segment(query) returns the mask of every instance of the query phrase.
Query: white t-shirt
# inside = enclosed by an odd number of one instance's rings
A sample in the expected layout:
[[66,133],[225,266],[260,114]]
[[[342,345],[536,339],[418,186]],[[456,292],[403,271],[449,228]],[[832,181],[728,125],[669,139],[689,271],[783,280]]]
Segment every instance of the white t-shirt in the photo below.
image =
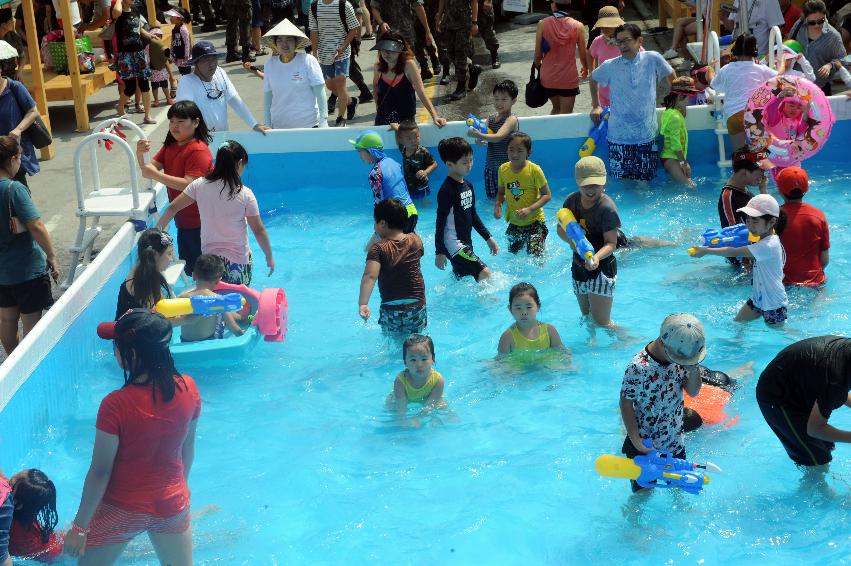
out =
[[785,252],[778,236],[770,235],[756,243],[749,245],[748,249],[754,257],[755,261],[753,269],[753,288],[751,298],[755,306],[765,311],[777,309],[788,304],[785,288],[782,282],[784,277],[783,268],[785,261]]
[[777,75],[777,71],[766,66],[757,64],[752,61],[734,61],[721,68],[718,74],[712,80],[710,85],[712,89],[725,95],[723,112],[725,120],[734,114],[745,109],[748,100],[752,92],[765,81]]
[[[211,78],[211,82],[205,82],[195,73],[180,77],[175,101],[186,100],[193,101],[198,105],[209,131],[228,131],[228,115],[227,108],[229,103],[233,108],[235,112],[251,127],[258,123],[239,95],[227,74],[222,68],[218,67]],[[209,98],[217,96],[219,92],[223,93],[217,98]]]
[[[768,53],[769,45],[769,35],[771,27],[776,26],[782,28],[786,22],[778,0],[749,0],[748,5],[748,27],[757,40],[758,48],[758,53],[761,55]],[[733,12],[730,17],[731,21],[737,21],[737,12]],[[739,0],[735,0],[734,5],[737,9],[739,5]]]
[[223,181],[208,181],[203,176],[189,184],[183,193],[196,201],[199,209],[201,221],[201,241],[202,253],[221,256],[236,264],[249,264],[249,248],[246,217],[259,216],[259,208],[252,190],[243,185],[239,193],[229,200],[229,191]]
[[304,53],[297,53],[289,63],[283,63],[279,57],[270,57],[265,66],[265,75],[263,85],[264,92],[272,92],[271,117],[271,127],[275,129],[304,128],[312,128],[318,124],[320,114],[312,87],[325,84],[321,68],[317,59]]

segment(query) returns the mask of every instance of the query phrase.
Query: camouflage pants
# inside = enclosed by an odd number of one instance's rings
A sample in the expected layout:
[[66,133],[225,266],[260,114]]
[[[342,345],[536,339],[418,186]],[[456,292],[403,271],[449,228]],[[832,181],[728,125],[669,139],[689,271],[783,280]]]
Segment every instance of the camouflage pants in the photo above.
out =
[[463,28],[459,29],[447,29],[443,31],[440,47],[441,62],[444,68],[444,73],[448,73],[450,64],[454,64],[456,76],[459,85],[465,85],[467,80],[468,59],[472,59],[474,51],[469,28]]
[[223,7],[227,18],[226,41],[226,45],[229,52],[237,52],[237,38],[242,48],[243,54],[247,54],[250,46],[250,25],[252,17],[252,11],[251,0],[223,0]]
[[493,11],[487,14],[480,10],[478,18],[478,31],[488,49],[492,54],[497,52],[499,48],[499,43],[494,31],[495,16]]

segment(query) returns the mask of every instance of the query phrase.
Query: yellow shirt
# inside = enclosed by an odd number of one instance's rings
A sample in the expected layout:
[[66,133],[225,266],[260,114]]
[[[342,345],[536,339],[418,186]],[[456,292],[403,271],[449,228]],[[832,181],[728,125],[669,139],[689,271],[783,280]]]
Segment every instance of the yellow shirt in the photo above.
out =
[[425,383],[419,388],[414,387],[409,380],[407,376],[407,370],[404,370],[397,375],[404,386],[406,395],[409,402],[424,402],[428,397],[435,386],[439,378],[443,376],[432,368],[431,372]]
[[526,226],[537,221],[545,222],[544,210],[540,208],[524,218],[520,218],[514,214],[516,210],[527,207],[535,203],[541,197],[541,189],[548,183],[541,168],[536,164],[527,160],[525,166],[519,173],[515,173],[511,168],[510,162],[506,162],[499,167],[498,178],[498,184],[504,191],[507,208],[505,216],[506,221],[519,226]]

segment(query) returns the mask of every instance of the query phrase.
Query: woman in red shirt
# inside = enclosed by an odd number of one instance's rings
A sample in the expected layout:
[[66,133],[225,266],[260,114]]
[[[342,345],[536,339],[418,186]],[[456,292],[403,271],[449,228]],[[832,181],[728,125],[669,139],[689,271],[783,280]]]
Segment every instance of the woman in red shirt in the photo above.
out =
[[104,397],[98,412],[92,462],[84,484],[79,510],[66,536],[65,552],[79,558],[79,564],[113,564],[120,557],[128,543],[140,533],[146,531],[161,563],[173,566],[188,566],[192,564],[190,516],[190,495],[187,480],[194,457],[195,430],[201,407],[200,397],[193,378],[177,373],[169,348],[173,326],[163,317],[144,309],[132,309],[116,321],[99,325],[98,336],[114,340],[115,357],[124,374],[124,386]]

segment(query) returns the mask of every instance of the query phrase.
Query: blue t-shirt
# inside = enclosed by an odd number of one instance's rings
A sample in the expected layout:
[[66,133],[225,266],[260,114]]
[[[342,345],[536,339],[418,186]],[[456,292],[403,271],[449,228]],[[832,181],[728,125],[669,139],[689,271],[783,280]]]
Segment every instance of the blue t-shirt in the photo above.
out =
[[658,130],[656,115],[656,88],[659,81],[673,73],[673,69],[658,52],[644,51],[639,53],[631,60],[621,56],[604,62],[592,72],[592,78],[600,85],[610,88],[611,109],[608,132],[608,140],[614,143],[635,145],[651,142],[656,138]]
[[369,182],[373,192],[374,204],[377,204],[383,200],[391,198],[397,198],[407,207],[413,205],[401,165],[396,161],[388,157],[385,157],[375,163],[369,174]]
[[[6,135],[19,124],[23,117],[31,108],[35,107],[36,103],[23,84],[12,79],[7,79],[7,86],[0,95],[0,135]],[[22,155],[22,166],[29,175],[33,175],[39,172],[40,168],[34,147],[28,136],[24,135],[21,137]]]
[[31,198],[27,187],[16,181],[4,179],[0,181],[0,264],[4,265],[0,272],[0,285],[16,285],[42,276],[47,273],[46,256],[29,231],[14,235],[10,233],[9,223],[10,201],[13,214],[22,224],[41,218]]

